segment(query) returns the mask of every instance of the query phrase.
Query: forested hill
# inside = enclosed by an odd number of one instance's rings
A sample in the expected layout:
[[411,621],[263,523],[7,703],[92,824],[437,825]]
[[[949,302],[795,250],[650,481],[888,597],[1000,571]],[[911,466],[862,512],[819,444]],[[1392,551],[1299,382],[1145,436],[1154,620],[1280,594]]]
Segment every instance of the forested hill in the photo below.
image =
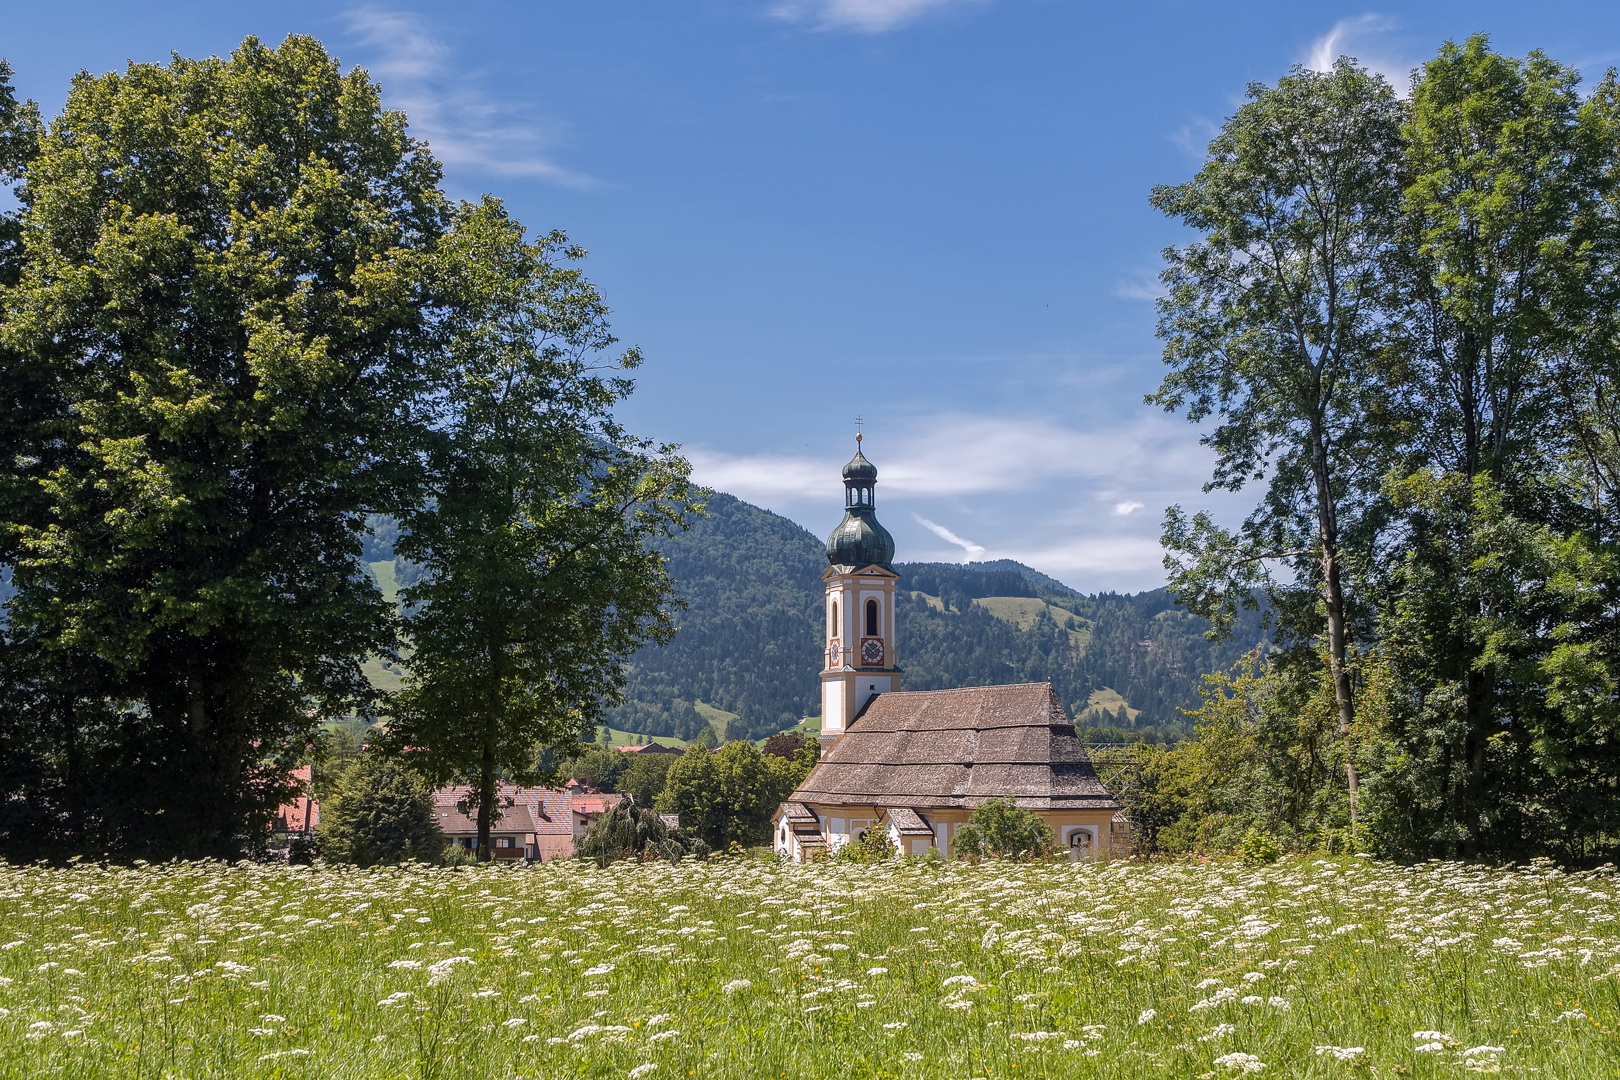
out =
[[[896,564],[902,576],[897,649],[908,690],[1050,679],[1082,725],[1117,726],[1148,736],[1183,732],[1188,728],[1176,707],[1196,707],[1200,674],[1227,667],[1261,639],[1253,619],[1224,643],[1204,639],[1206,624],[1175,607],[1164,590],[1132,595],[1084,595],[1019,563],[1004,561],[969,564]],[[656,735],[695,736],[717,709],[734,715],[725,734],[732,738],[761,738],[819,712],[821,576],[826,564],[821,541],[795,523],[727,495],[718,494],[709,500],[709,515],[664,548],[687,608],[679,616],[680,630],[669,645],[641,650],[633,659],[628,699],[611,721],[614,727]]]

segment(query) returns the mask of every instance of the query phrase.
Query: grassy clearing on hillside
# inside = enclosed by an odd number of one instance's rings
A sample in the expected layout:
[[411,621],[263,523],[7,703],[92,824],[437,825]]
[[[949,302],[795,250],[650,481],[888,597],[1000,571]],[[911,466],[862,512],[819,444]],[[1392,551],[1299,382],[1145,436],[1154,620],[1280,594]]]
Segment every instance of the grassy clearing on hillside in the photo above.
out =
[[805,868],[720,859],[705,864],[452,870],[417,867],[371,871],[211,865],[0,869],[0,1075],[75,1077],[736,1077],[966,1077],[1455,1076],[1484,1070],[1568,1080],[1612,1076],[1620,1055],[1618,881],[1610,875],[1432,865],[1407,869],[1352,860],[1291,861],[1258,870],[1234,865],[819,865]]
[[[1023,630],[1031,629],[1044,611],[1061,627],[1075,616],[1068,610],[1036,598],[1022,597],[986,597],[973,600],[974,604],[984,608],[992,615],[1000,620],[1014,624]],[[1092,629],[1088,624],[1069,631],[1070,646],[1082,655],[1091,641]]]
[[705,721],[713,727],[722,740],[726,739],[730,724],[739,718],[739,714],[730,712],[698,700],[693,702],[694,708]]

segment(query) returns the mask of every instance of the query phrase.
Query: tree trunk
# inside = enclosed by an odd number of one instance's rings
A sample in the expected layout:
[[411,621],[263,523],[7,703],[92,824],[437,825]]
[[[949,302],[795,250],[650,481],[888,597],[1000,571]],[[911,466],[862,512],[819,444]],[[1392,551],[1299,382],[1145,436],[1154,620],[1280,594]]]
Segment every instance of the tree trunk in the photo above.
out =
[[490,835],[494,819],[497,776],[493,739],[485,740],[481,753],[477,795],[477,836],[476,840],[477,858],[481,861],[489,861],[493,856]]
[[1347,743],[1355,725],[1353,690],[1347,659],[1348,647],[1347,623],[1338,551],[1339,542],[1336,515],[1323,436],[1319,430],[1313,433],[1312,465],[1317,494],[1317,509],[1330,673],[1333,682],[1338,720],[1338,733],[1346,742],[1346,775],[1349,815],[1353,834],[1359,826],[1359,782],[1354,760],[1354,747]]

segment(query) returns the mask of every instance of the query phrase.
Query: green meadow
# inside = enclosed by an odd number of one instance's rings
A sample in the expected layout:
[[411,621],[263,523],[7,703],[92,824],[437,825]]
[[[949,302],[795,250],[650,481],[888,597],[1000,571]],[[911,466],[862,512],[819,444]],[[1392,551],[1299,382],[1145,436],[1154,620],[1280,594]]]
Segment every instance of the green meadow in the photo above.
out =
[[892,1078],[1460,1076],[1479,1071],[1563,1079],[1614,1076],[1620,1056],[1620,885],[1610,873],[1300,858],[1273,864],[820,864],[802,867],[739,859],[652,865],[359,869],[210,864],[0,868],[0,1075],[11,1077],[678,1078]]

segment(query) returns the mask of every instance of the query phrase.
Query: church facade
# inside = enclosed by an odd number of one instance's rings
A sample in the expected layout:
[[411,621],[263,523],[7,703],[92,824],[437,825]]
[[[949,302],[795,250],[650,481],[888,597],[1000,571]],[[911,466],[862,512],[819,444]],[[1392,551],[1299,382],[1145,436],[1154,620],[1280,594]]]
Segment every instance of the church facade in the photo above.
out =
[[844,469],[845,517],[828,539],[824,602],[825,664],[820,676],[822,697],[821,760],[774,818],[774,847],[783,857],[804,862],[854,840],[870,829],[884,829],[898,853],[951,855],[954,832],[987,798],[1007,797],[1044,818],[1073,859],[1128,853],[1129,833],[1117,800],[1103,787],[1061,702],[1047,682],[928,691],[904,691],[896,647],[896,593],[900,577],[893,568],[894,542],[875,514],[876,468],[863,456],[857,435],[857,453]]

